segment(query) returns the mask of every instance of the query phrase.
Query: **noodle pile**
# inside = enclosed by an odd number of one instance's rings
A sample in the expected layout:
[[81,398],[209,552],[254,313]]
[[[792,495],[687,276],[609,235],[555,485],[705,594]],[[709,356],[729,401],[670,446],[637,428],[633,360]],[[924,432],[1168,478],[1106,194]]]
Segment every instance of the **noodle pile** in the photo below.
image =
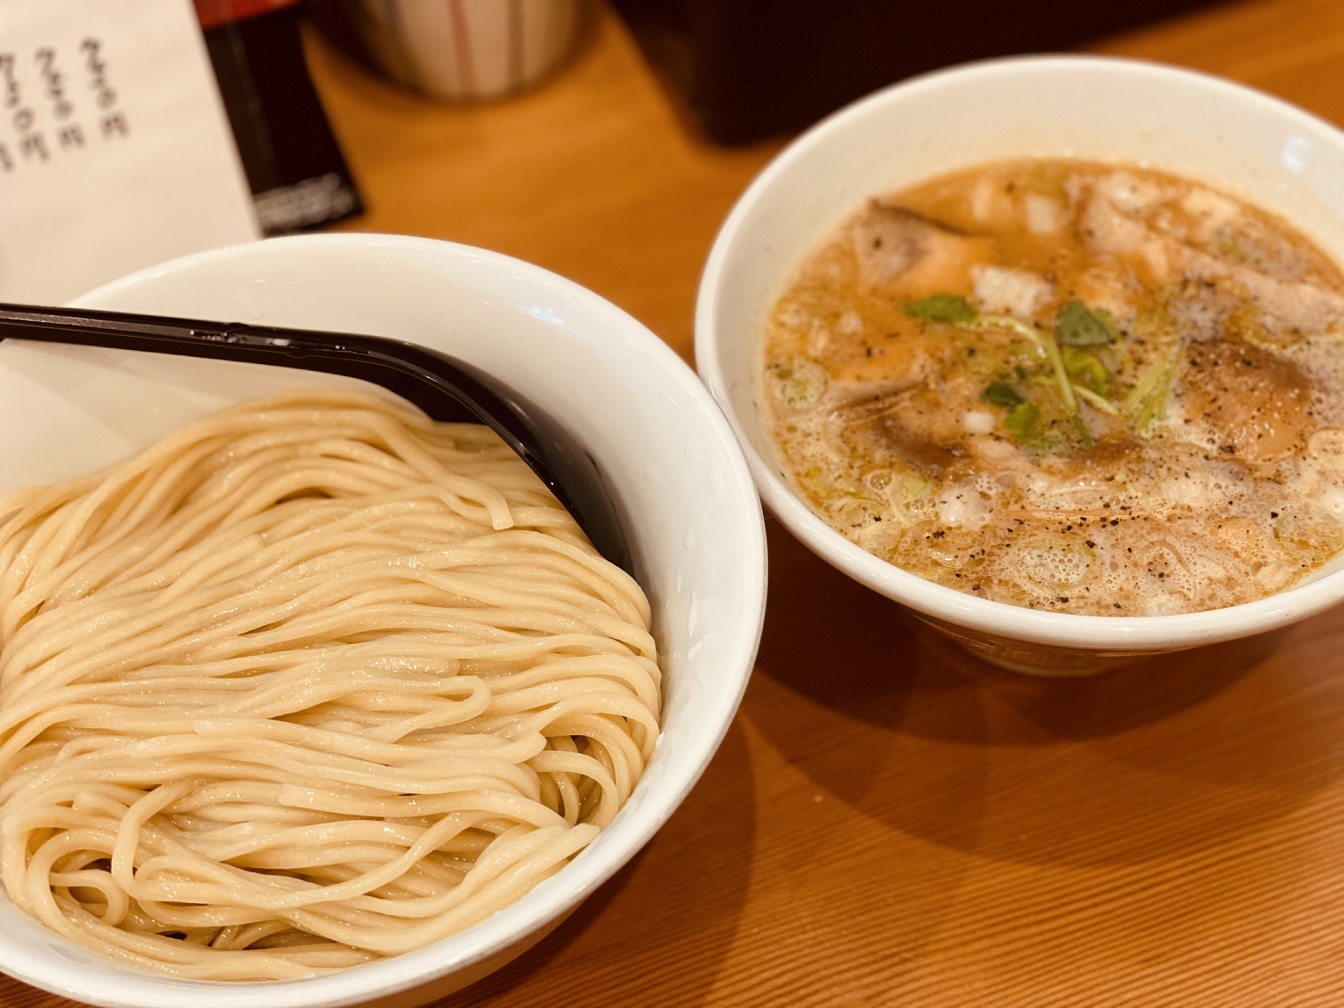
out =
[[227,410],[181,430],[129,462],[61,486],[29,488],[0,501],[0,866],[9,896],[20,908],[70,939],[138,967],[197,979],[287,979],[327,972],[417,948],[469,926],[519,897],[585,847],[630,796],[658,736],[659,675],[646,598],[628,575],[600,557],[533,473],[486,427],[439,423],[358,393],[307,390]]

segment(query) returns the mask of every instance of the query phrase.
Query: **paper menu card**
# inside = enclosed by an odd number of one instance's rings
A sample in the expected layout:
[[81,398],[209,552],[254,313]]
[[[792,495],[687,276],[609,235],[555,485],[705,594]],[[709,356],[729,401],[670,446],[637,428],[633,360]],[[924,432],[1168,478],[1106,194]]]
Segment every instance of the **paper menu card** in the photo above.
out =
[[58,304],[129,272],[187,253],[260,238],[251,197],[190,0],[3,0],[0,4],[0,301]]

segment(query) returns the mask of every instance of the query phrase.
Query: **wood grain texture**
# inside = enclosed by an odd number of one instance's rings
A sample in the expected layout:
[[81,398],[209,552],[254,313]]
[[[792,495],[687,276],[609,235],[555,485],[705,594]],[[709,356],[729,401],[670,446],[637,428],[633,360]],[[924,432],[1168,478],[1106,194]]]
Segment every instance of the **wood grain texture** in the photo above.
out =
[[[1025,1008],[1204,1006],[1335,1008],[1344,1003],[1344,611],[1336,610],[1281,633],[1146,662],[1092,680],[1038,681],[992,669],[921,629],[898,608],[839,576],[771,523],[769,611],[760,658],[740,716],[698,787],[643,853],[539,946],[442,1008],[821,1005]],[[779,144],[725,152],[693,138],[616,20],[604,15],[578,59],[547,86],[509,103],[465,109],[418,100],[363,74],[314,40],[310,48],[316,79],[371,209],[353,228],[427,235],[489,246],[562,272],[627,308],[690,359],[695,284],[716,228],[736,196]],[[1242,80],[1344,123],[1344,5],[1335,0],[1249,0],[1097,45],[1098,50],[1184,64]],[[55,1008],[69,1003],[3,980],[0,1008]]]

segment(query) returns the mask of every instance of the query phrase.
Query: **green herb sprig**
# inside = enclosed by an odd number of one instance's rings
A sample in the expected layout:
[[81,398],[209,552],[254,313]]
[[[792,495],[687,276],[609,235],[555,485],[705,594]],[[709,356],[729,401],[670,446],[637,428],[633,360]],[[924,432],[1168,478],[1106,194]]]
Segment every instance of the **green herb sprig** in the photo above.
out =
[[[1084,442],[1091,442],[1079,412],[1078,402],[1058,344],[1052,334],[1006,314],[981,314],[963,295],[937,294],[904,305],[907,313],[922,320],[978,328],[992,327],[1009,329],[1026,339],[1050,365],[1058,394],[1076,428],[1080,426],[1085,435]],[[1019,421],[1008,428],[1023,443],[1040,442],[1034,434],[1024,437],[1018,433],[1031,431],[1040,426],[1039,411],[1033,405],[1034,415],[1024,410],[1019,415]],[[1022,403],[1012,407],[1016,411]]]
[[[1050,367],[1053,387],[1082,443],[1087,447],[1095,442],[1080,411],[1080,401],[1111,416],[1139,411],[1146,425],[1165,405],[1165,397],[1170,387],[1169,369],[1144,379],[1124,404],[1118,405],[1111,400],[1113,378],[1096,352],[1120,339],[1119,329],[1112,315],[1102,307],[1091,309],[1078,299],[1070,299],[1056,315],[1052,332],[1006,314],[981,314],[965,296],[941,293],[907,303],[904,307],[908,314],[923,321],[976,328],[1005,328],[1023,337]],[[994,383],[985,389],[982,400],[1010,411],[1005,421],[1009,430],[1020,442],[1039,447],[1046,441],[1039,409],[1024,399],[1008,384]]]
[[935,294],[925,298],[906,303],[904,307],[907,314],[925,321],[953,324],[975,322],[978,312],[965,296],[950,294]]

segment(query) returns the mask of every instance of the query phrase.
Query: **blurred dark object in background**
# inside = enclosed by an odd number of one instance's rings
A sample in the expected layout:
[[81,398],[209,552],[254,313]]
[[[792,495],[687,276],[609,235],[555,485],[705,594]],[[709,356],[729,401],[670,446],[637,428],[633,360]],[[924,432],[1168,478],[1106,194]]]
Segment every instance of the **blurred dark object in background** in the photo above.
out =
[[297,0],[195,0],[196,11],[254,201],[261,230],[268,236],[311,229],[363,212],[362,202],[308,74],[299,33],[301,15]]
[[910,75],[964,61],[1007,54],[1064,50],[1103,36],[1214,3],[1210,0],[902,0],[612,0],[651,61],[688,103],[692,115],[709,138],[723,144],[741,144],[801,129],[851,100]]

